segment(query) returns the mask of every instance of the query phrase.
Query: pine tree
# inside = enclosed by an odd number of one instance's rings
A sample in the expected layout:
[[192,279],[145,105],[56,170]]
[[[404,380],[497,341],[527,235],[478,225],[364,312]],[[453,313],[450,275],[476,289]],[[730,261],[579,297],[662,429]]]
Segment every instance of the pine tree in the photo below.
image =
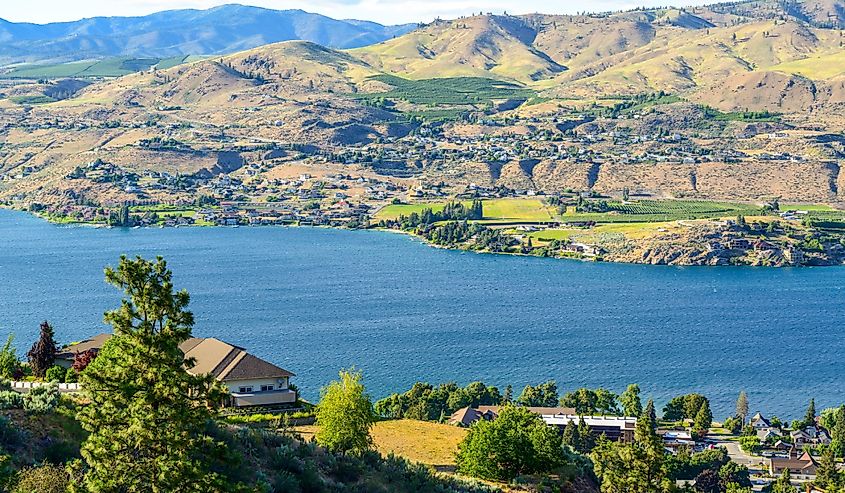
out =
[[749,411],[749,405],[747,395],[745,391],[741,391],[738,397],[736,404],[736,416],[742,420],[743,425],[744,425],[748,415]]
[[58,349],[57,345],[54,339],[54,331],[51,325],[45,320],[40,327],[40,335],[39,340],[35,342],[27,354],[27,357],[33,374],[40,378],[44,378],[47,370],[53,366]]
[[185,371],[194,365],[194,361],[186,360],[179,345],[192,336],[193,315],[186,309],[190,299],[186,290],[174,293],[171,273],[162,258],[152,262],[139,258],[132,260],[122,257],[117,268],[106,268],[106,281],[125,292],[121,307],[105,314],[105,321],[114,327],[114,335],[82,374],[80,381],[90,404],[82,407],[77,417],[84,429],[91,433],[82,445],[81,453],[88,466],[83,482],[85,491],[90,493],[124,491],[195,493],[228,490],[230,485],[210,469],[209,456],[221,448],[206,432],[206,426],[215,415],[224,395],[219,386],[210,375],[194,376]]

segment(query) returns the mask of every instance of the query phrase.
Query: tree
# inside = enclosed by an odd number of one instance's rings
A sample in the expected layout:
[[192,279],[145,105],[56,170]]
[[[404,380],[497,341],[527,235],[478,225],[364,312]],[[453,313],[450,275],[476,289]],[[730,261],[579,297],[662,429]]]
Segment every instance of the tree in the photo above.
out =
[[104,346],[98,356],[79,377],[89,404],[82,407],[76,418],[90,434],[81,447],[81,454],[87,464],[82,487],[89,493],[128,491],[196,493],[211,491],[226,491],[234,487],[212,470],[211,456],[222,449],[208,434],[206,429],[224,396],[219,384],[209,375],[192,375],[186,370],[194,367],[195,361],[185,359],[179,345],[192,336],[193,315],[186,310],[190,298],[186,291],[174,292],[172,275],[162,257],[153,262],[137,257],[134,261],[122,256],[118,267],[105,270],[106,281],[126,293],[121,307],[105,314],[105,321],[114,327],[114,335]]
[[699,409],[695,417],[692,428],[694,432],[700,436],[706,434],[712,424],[712,414],[710,410],[709,404],[706,400]]
[[813,483],[822,488],[833,490],[839,487],[843,486],[843,478],[841,474],[838,470],[833,449],[830,447],[825,447],[821,455],[816,472],[816,478]]
[[649,399],[645,408],[644,413],[651,421],[655,426],[656,430],[657,420],[655,406],[653,400]]
[[791,483],[791,476],[788,468],[785,468],[782,473],[780,477],[773,483],[771,488],[770,493],[795,493],[796,489]]
[[815,425],[816,415],[816,410],[814,400],[815,399],[811,398],[805,416],[803,423],[803,427],[811,426]]
[[551,380],[537,386],[526,386],[517,400],[518,405],[533,407],[552,407],[558,404],[558,393],[555,381]]
[[75,354],[71,369],[75,371],[76,373],[80,373],[88,367],[91,363],[97,356],[99,352],[98,348],[92,348],[85,351]]
[[736,404],[736,416],[742,420],[742,424],[744,424],[748,416],[749,410],[749,405],[747,396],[746,391],[742,390],[739,395]]
[[580,446],[577,451],[585,454],[590,452],[595,447],[596,441],[592,431],[586,423],[583,416],[579,416],[578,431]]
[[641,415],[643,411],[640,395],[640,387],[636,384],[630,384],[623,393],[619,396],[619,402],[622,406],[623,414],[630,417],[637,417]]
[[14,340],[14,334],[9,334],[5,344],[0,350],[0,378],[9,379],[14,379],[19,372],[20,364],[16,355],[15,349],[12,345]]
[[362,382],[362,374],[354,370],[339,371],[339,380],[332,382],[322,389],[320,402],[317,408],[316,419],[320,428],[316,435],[316,442],[330,450],[343,453],[352,452],[363,452],[372,448],[372,441],[371,430],[377,419],[373,406]]
[[33,375],[40,378],[44,378],[46,372],[54,363],[58,348],[54,338],[54,331],[51,325],[45,320],[40,327],[40,336],[28,352],[27,356]]
[[656,493],[670,490],[671,483],[666,474],[664,446],[661,439],[655,432],[656,424],[648,413],[643,413],[636,423],[634,443],[611,442],[602,435],[591,455],[596,475],[601,481],[601,493]]
[[684,396],[678,396],[671,399],[663,408],[663,419],[669,421],[679,421],[684,419]]
[[502,398],[502,403],[503,405],[511,403],[513,400],[513,390],[512,385],[508,384],[505,389],[504,394]]
[[515,406],[505,406],[494,421],[480,420],[473,425],[459,446],[456,458],[457,469],[460,473],[489,480],[510,481],[518,475],[548,473],[564,465],[567,461],[560,434],[552,427],[547,426],[540,417],[524,408]]
[[711,469],[706,469],[695,477],[695,491],[702,493],[722,493],[723,489],[723,485],[718,472]]
[[726,488],[729,484],[733,484],[738,487],[747,488],[752,486],[748,467],[729,460],[719,468],[719,475]]

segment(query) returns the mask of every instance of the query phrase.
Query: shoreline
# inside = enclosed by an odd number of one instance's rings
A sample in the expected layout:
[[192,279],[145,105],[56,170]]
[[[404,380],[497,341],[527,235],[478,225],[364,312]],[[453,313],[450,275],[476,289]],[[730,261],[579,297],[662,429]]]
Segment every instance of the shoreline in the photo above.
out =
[[172,226],[111,226],[101,223],[78,221],[63,222],[54,220],[38,213],[1,205],[0,208],[30,215],[55,226],[86,227],[97,229],[168,229],[191,228],[219,228],[223,229],[252,228],[310,228],[355,231],[375,231],[403,235],[416,240],[428,247],[438,249],[466,253],[527,257],[586,262],[628,265],[657,266],[684,267],[758,267],[782,269],[787,268],[841,267],[845,264],[830,263],[817,265],[785,265],[719,264],[695,263],[667,263],[639,262],[608,260],[602,257],[592,257],[581,255],[548,255],[534,254],[516,251],[491,251],[487,249],[480,250],[469,248],[463,248],[458,245],[452,246],[435,244],[423,236],[414,232],[399,229],[379,227],[357,228],[347,228],[329,225],[302,225],[293,223],[278,225],[239,225],[229,226],[214,224],[192,224]]

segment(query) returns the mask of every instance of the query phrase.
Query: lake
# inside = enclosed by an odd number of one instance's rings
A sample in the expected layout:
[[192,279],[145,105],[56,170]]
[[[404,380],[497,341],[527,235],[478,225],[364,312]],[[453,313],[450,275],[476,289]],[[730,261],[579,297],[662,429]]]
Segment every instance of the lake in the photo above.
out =
[[21,355],[37,337],[40,321],[50,320],[62,344],[106,331],[102,313],[119,305],[120,293],[104,282],[103,267],[116,264],[121,254],[166,257],[177,287],[190,291],[197,336],[212,336],[236,344],[297,374],[293,380],[308,399],[317,399],[320,388],[344,368],[354,366],[364,371],[365,382],[374,398],[406,389],[417,380],[436,382],[480,380],[503,387],[510,382],[518,394],[524,385],[555,379],[560,390],[603,386],[619,392],[634,381],[661,405],[673,395],[695,391],[710,397],[716,420],[727,416],[740,389],[748,391],[752,410],[789,418],[802,416],[810,397],[815,397],[819,409],[845,402],[844,269],[839,267],[790,269],[639,266],[457,252],[431,248],[410,237],[391,233],[307,228],[233,228],[111,229],[53,225],[24,213],[0,209],[0,338],[13,331]]

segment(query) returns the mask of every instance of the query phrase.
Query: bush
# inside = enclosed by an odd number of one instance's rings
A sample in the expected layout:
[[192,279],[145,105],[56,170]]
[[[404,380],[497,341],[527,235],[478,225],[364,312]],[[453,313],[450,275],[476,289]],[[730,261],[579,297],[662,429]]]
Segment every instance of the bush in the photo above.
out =
[[58,404],[60,395],[57,384],[53,382],[34,388],[24,397],[23,408],[27,411],[32,413],[43,414],[52,411]]
[[74,383],[78,382],[78,375],[77,371],[71,368],[66,371],[66,373],[64,381],[66,383]]
[[23,407],[23,397],[20,393],[10,390],[2,390],[0,393],[0,409],[4,410],[9,409],[19,409]]
[[23,470],[19,473],[13,493],[64,493],[67,491],[70,478],[66,470],[60,466],[49,464],[44,464],[39,466],[28,468]]
[[66,377],[67,370],[61,366],[55,365],[47,370],[45,374],[45,380],[48,382],[64,382]]

